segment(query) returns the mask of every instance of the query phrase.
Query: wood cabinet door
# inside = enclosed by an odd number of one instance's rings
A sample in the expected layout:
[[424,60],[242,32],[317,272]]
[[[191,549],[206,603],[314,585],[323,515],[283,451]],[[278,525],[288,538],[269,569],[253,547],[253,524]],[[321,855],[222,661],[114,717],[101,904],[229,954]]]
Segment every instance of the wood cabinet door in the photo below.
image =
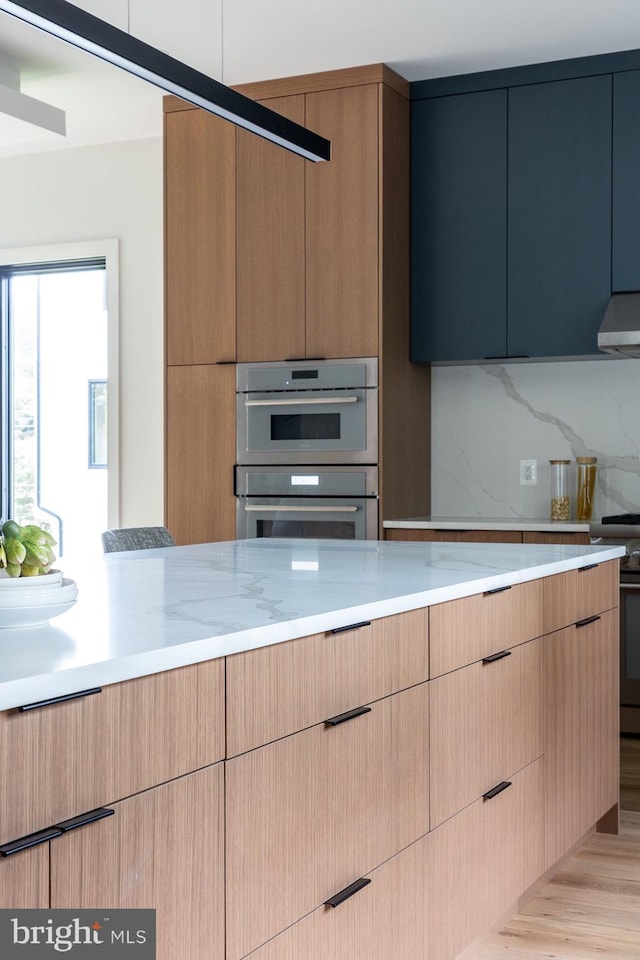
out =
[[509,779],[510,786],[490,800],[478,800],[430,834],[429,863],[425,898],[434,921],[429,926],[428,960],[451,960],[472,943],[488,933],[510,908],[515,908],[518,898],[543,872],[544,850],[544,801],[542,761],[538,760]]
[[167,368],[166,387],[166,453],[165,460],[166,482],[166,523],[178,544],[233,540],[236,534],[234,483],[235,445],[235,365],[176,366]]
[[481,542],[504,543],[522,543],[522,534],[518,531],[465,530],[427,529],[395,528],[386,528],[385,533],[385,539],[401,541],[422,542]]
[[0,857],[0,909],[24,909],[49,907],[49,843],[44,843],[8,857]]
[[578,532],[559,533],[530,531],[523,532],[523,543],[551,544],[589,545],[591,541],[588,532],[584,533]]
[[227,756],[231,757],[318,723],[329,717],[347,711],[356,704],[368,703],[428,680],[428,618],[426,609],[419,609],[361,624],[356,628],[324,633],[248,651],[226,658]]
[[508,226],[507,271],[508,355],[513,356],[562,356],[598,354],[596,338],[611,292],[611,127],[612,79],[610,74],[511,87],[508,93]]
[[542,633],[549,633],[573,624],[578,621],[618,606],[619,600],[619,560],[615,560],[602,563],[585,563],[584,567],[545,578],[541,581],[544,599],[544,623]]
[[433,605],[429,608],[430,664],[430,677],[433,678],[513,647],[542,635],[543,589],[539,579]]
[[412,213],[411,220],[411,355],[412,361],[468,360],[507,355],[506,329],[507,93],[505,89],[413,101],[411,117],[412,141],[411,170]]
[[428,831],[428,697],[427,684],[420,685],[370,705],[370,711],[340,723],[340,717],[231,759],[226,765],[227,960],[237,960],[292,924]]
[[235,129],[232,124],[203,110],[176,110],[165,115],[165,276],[166,360],[168,364],[201,364],[236,360],[235,187]]
[[433,680],[430,685],[430,824],[432,829],[540,756],[542,751],[541,680],[541,657],[540,640],[534,640],[507,651],[497,659],[473,664]]
[[365,357],[378,355],[379,279],[379,84],[356,86],[306,94],[306,127],[331,140],[331,162],[306,165],[306,352],[308,357]]
[[157,960],[174,960],[178,957],[213,960],[224,960],[224,833],[223,764],[216,764],[113,805],[114,815],[71,831],[51,843],[51,907],[56,908],[152,908],[156,910]]
[[224,753],[224,661],[218,659],[104,686],[103,691],[24,711],[10,710],[0,713],[0,842],[6,843],[47,828],[93,808],[118,800],[221,759]]
[[568,850],[618,801],[619,729],[619,615],[616,608],[581,626],[577,624],[543,637],[544,689],[545,806],[546,810],[546,868],[550,867]]
[[410,960],[427,960],[428,923],[430,919],[430,908],[425,896],[429,858],[429,836],[425,836],[366,876],[371,882],[336,907],[323,905],[251,954],[253,960]]
[[[274,361],[305,357],[305,170],[307,161],[249,132],[238,129],[237,136],[237,358],[239,362]],[[303,126],[305,122],[304,95],[268,99],[264,105]]]

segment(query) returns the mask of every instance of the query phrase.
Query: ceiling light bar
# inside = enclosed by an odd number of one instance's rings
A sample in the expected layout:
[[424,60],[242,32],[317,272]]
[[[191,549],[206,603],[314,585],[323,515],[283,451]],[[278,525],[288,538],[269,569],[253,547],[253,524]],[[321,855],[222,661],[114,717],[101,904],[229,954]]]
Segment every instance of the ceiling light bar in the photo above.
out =
[[301,126],[125,32],[64,0],[0,0],[0,10],[107,61],[185,100],[312,161],[330,160],[330,141]]

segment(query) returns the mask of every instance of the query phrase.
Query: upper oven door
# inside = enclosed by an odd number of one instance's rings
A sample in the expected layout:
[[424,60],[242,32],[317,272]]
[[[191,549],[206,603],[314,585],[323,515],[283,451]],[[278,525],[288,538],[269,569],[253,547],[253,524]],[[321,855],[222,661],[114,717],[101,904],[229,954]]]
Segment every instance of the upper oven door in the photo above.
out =
[[237,464],[377,463],[378,455],[377,388],[354,388],[346,389],[244,393],[237,393]]

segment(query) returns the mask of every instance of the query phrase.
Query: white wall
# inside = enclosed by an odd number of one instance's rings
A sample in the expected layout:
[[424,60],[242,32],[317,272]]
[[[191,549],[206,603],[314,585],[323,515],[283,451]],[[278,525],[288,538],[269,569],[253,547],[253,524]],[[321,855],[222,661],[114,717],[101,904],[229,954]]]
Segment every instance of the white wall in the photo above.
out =
[[0,249],[115,238],[119,239],[120,259],[120,525],[162,524],[164,515],[163,464],[163,268],[162,140],[157,138],[0,159]]
[[[606,515],[640,511],[640,360],[626,358],[586,361],[437,367],[432,368],[432,514],[438,516],[547,518],[549,514],[549,460],[597,456],[599,469],[594,519]],[[538,459],[538,485],[531,488],[519,485],[519,459]],[[575,468],[572,463],[572,517],[575,509]]]

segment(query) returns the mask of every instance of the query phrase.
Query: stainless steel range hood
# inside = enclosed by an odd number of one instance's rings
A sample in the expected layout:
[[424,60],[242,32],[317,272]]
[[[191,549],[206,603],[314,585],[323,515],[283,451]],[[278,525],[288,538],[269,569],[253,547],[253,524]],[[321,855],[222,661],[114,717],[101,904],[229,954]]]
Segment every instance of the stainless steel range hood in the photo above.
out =
[[623,356],[640,357],[640,292],[612,294],[604,318],[597,337],[597,345],[600,350]]

